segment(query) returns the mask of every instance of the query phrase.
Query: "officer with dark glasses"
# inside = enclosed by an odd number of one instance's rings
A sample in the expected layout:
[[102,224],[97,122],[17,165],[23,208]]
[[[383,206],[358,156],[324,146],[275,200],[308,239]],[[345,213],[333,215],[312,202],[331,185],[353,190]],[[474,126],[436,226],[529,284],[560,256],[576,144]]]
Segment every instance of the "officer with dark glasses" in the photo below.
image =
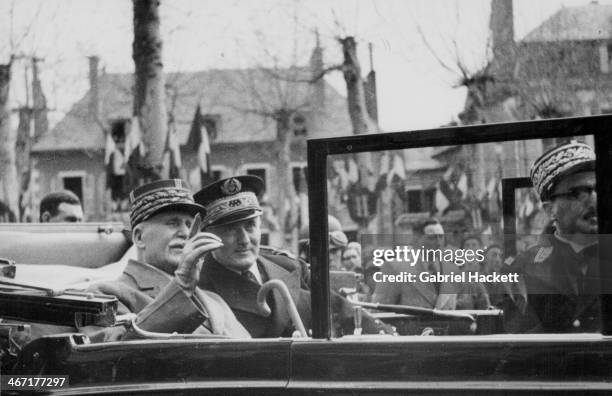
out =
[[525,286],[521,296],[514,295],[512,300],[522,302],[517,306],[505,307],[505,315],[508,320],[508,330],[530,332],[587,332],[598,331],[600,327],[599,308],[599,283],[597,199],[595,169],[595,153],[588,145],[573,141],[544,153],[532,166],[530,174],[534,187],[542,200],[544,209],[551,220],[553,233],[540,236],[538,244],[517,257],[511,271],[518,271]]

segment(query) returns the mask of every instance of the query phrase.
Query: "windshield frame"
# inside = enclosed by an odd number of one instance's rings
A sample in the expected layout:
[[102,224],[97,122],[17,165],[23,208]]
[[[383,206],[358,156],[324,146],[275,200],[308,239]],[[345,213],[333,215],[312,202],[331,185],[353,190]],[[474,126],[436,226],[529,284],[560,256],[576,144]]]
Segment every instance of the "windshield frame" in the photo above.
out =
[[[332,155],[441,146],[471,144],[519,140],[566,137],[588,135],[593,136],[596,156],[596,177],[598,181],[606,180],[606,170],[612,170],[612,139],[610,135],[612,123],[612,115],[565,118],[454,127],[444,127],[436,129],[348,136],[344,137],[313,139],[307,141],[310,237],[312,325],[312,338],[331,339],[331,319],[329,265],[328,260],[328,226],[327,222],[328,210],[327,167],[328,157]],[[604,202],[612,202],[612,183],[599,183],[597,184],[598,204],[598,225],[600,234],[612,234],[612,205],[605,205]],[[602,335],[612,335],[612,295],[601,294]],[[606,262],[605,258],[612,258],[612,246],[600,245],[600,263]],[[600,269],[601,279],[612,279],[612,267],[601,264]]]

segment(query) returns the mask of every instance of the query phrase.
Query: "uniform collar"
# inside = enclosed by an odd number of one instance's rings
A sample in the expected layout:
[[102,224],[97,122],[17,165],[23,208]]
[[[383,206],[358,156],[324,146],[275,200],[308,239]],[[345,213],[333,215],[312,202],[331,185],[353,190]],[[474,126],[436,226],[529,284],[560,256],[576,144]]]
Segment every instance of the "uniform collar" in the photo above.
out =
[[239,275],[242,275],[247,271],[253,274],[253,275],[257,280],[260,285],[263,284],[263,279],[261,274],[258,268],[257,263],[252,264],[247,270],[239,271],[232,268],[226,267],[229,270]]
[[595,242],[585,245],[579,244],[575,242],[569,240],[565,238],[560,235],[559,234],[557,230],[555,230],[554,235],[554,236],[557,240],[566,244],[569,245],[572,249],[574,253],[579,253],[583,252],[586,248],[593,246],[597,244],[597,242]]
[[136,283],[141,290],[159,287],[168,283],[172,280],[171,276],[165,272],[153,266],[136,260],[130,259],[124,270],[124,273],[131,277]]

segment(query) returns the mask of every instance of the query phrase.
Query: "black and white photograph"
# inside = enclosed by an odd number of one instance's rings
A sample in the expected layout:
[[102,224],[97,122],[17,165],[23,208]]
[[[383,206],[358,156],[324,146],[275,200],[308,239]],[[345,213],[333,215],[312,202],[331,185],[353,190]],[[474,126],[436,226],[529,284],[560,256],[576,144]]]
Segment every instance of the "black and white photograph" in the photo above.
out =
[[612,0],[0,0],[0,394],[117,395],[612,395],[612,267]]

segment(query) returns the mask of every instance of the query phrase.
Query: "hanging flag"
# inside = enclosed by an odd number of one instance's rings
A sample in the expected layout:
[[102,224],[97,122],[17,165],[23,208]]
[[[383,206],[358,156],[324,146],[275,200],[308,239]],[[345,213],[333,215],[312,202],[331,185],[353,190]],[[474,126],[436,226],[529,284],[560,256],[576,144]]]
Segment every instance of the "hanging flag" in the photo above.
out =
[[[210,164],[210,153],[211,153],[209,131],[202,115],[199,103],[195,111],[188,139],[185,146],[196,151],[197,168],[189,171],[195,173],[193,179],[199,178],[200,188],[214,181]],[[194,188],[198,185],[192,185]],[[196,172],[198,176],[195,176]]]
[[125,179],[123,185],[123,189],[128,192],[141,185],[148,176],[148,175],[144,167],[144,158],[146,154],[146,149],[142,139],[139,119],[137,116],[133,116],[130,122],[130,128],[125,139],[124,155],[125,167]]
[[348,170],[347,174],[349,183],[356,183],[359,179],[359,175],[358,166],[356,162],[352,157],[348,161]]
[[301,188],[298,194],[299,204],[299,230],[303,229],[309,222],[309,216],[308,197],[307,190],[305,187],[305,167],[301,173],[302,173],[304,182],[303,181],[304,188]]
[[109,165],[112,153],[116,150],[116,145],[114,141],[110,132],[106,133],[105,154],[104,162],[105,166]]
[[393,159],[393,163],[392,167],[387,175],[387,184],[390,185],[393,180],[393,177],[396,176],[403,181],[406,179],[406,174],[403,159],[398,155],[394,155]]
[[210,165],[210,150],[209,135],[208,130],[203,122],[200,121],[200,130],[199,128],[200,142],[198,148],[198,164],[200,168],[202,180],[202,184],[212,182],[212,173]]
[[137,148],[140,157],[144,157],[146,153],[145,147],[142,141],[141,133],[140,129],[139,120],[137,116],[133,116],[131,120],[130,125],[130,129],[126,138],[125,146],[124,150],[126,161],[128,161],[131,156]]
[[518,217],[521,219],[527,218],[531,216],[534,212],[536,208],[536,204],[532,201],[531,193],[527,193],[522,196],[523,200],[519,209]]
[[449,200],[447,198],[443,192],[440,185],[440,182],[438,182],[436,191],[435,196],[435,204],[438,214],[441,214],[450,204]]
[[332,162],[332,168],[335,173],[335,178],[337,178],[338,183],[338,187],[342,190],[348,189],[349,181],[349,174],[346,169],[346,162],[341,160],[337,160]]
[[464,200],[467,196],[468,188],[468,183],[467,176],[465,172],[462,172],[457,183],[457,189],[462,192],[462,197]]
[[175,124],[172,120],[168,126],[168,133],[166,143],[166,152],[168,155],[168,160],[169,162],[168,167],[168,178],[181,178],[181,174],[182,162],[181,157],[180,146],[176,131]]

